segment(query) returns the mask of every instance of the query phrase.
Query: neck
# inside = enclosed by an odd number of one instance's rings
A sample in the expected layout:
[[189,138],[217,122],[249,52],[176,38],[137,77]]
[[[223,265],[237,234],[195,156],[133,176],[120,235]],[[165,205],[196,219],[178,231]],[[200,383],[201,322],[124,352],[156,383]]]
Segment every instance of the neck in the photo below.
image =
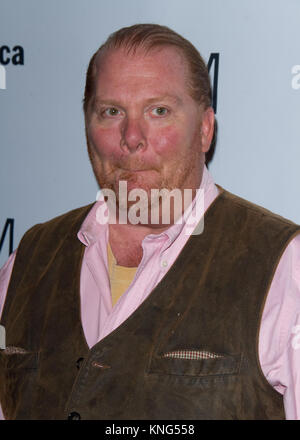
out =
[[120,224],[109,224],[109,242],[113,253],[118,265],[129,267],[136,267],[140,264],[143,255],[142,242],[145,237],[150,234],[159,234],[167,229],[169,226],[153,228],[142,225]]
[[153,213],[153,207],[149,209],[148,224],[133,224],[129,222],[125,224],[119,223],[117,217],[116,222],[109,224],[109,242],[118,265],[129,267],[137,267],[141,262],[143,255],[142,243],[145,237],[150,234],[159,234],[163,232],[176,222],[192,202],[194,200],[196,193],[196,188],[199,188],[203,173],[203,168],[201,174],[198,184],[189,186],[189,188],[193,188],[190,192],[185,194],[183,190],[179,191],[181,197],[176,207],[175,198],[169,197],[166,207],[169,212],[168,221],[164,223],[163,218],[164,213],[166,213],[165,208],[162,208],[163,203],[159,202],[159,221],[154,224],[151,220],[151,213]]

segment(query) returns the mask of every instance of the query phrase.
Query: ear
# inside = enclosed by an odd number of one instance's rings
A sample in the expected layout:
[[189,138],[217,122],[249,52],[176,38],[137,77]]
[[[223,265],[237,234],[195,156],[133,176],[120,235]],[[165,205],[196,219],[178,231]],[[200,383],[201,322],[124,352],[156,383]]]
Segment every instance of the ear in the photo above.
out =
[[209,149],[213,138],[214,130],[214,122],[215,120],[214,115],[214,111],[212,107],[210,107],[205,110],[204,111],[202,116],[201,135],[202,147],[201,145],[202,152],[206,153]]

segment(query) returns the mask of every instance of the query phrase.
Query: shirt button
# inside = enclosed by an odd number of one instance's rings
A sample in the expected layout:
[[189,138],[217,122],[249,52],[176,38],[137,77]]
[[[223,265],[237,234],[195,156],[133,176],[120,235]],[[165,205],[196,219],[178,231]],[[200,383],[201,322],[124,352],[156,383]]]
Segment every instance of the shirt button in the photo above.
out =
[[80,420],[81,418],[80,414],[76,412],[71,412],[68,416],[68,420]]
[[81,365],[84,360],[83,356],[82,358],[81,356],[76,362],[76,366],[78,370],[80,369]]
[[162,260],[161,265],[164,269],[166,266],[167,268],[168,264],[167,260]]

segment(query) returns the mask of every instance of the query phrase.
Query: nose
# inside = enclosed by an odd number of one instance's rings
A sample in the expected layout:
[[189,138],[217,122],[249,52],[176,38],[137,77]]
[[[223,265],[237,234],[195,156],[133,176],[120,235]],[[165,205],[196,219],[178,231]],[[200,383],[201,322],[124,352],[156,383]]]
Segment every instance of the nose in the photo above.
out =
[[127,116],[124,120],[121,129],[121,149],[128,152],[132,153],[138,151],[144,151],[147,147],[146,134],[146,130],[144,122],[141,118],[135,117],[135,118]]

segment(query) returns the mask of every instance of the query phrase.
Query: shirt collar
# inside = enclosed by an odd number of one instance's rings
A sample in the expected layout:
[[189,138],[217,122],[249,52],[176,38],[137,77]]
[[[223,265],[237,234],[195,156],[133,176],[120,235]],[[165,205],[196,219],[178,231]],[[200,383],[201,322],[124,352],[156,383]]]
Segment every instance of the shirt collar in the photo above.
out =
[[[185,212],[177,221],[177,222],[161,234],[161,235],[165,234],[168,238],[168,239],[165,245],[166,248],[170,246],[177,238],[185,228],[188,235],[190,235],[193,229],[197,225],[207,208],[211,201],[212,193],[216,193],[217,189],[214,183],[213,177],[209,172],[206,166],[204,165],[203,173],[201,183],[196,195],[193,201],[191,206],[188,208],[188,212]],[[197,202],[201,208],[201,199],[203,196],[203,209],[198,210],[197,215],[195,217],[195,206]],[[189,222],[189,228],[186,228],[187,222]]]
[[[107,234],[108,238],[108,224],[101,224],[97,219],[97,211],[99,207],[103,211],[103,204],[107,204],[103,201],[99,200],[94,205],[85,219],[77,235],[78,239],[86,246],[90,246],[98,240],[100,234]],[[182,231],[186,224],[188,217],[183,215],[177,222],[165,231],[160,234],[150,234],[144,239],[157,239],[163,237],[167,238],[166,242],[166,246],[171,245],[176,239]],[[204,212],[210,203],[210,194],[215,191],[217,191],[214,181],[206,166],[204,166],[201,184],[199,190],[203,190],[204,194]],[[202,196],[201,191],[197,191],[197,195],[194,200],[191,208],[193,209],[198,198]]]
[[99,238],[100,234],[104,234],[104,233],[108,234],[108,224],[101,224],[97,219],[97,212],[98,208],[102,207],[105,202],[101,201],[97,201],[89,212],[87,216],[82,224],[80,229],[77,235],[78,239],[86,246],[89,246],[96,242]]

